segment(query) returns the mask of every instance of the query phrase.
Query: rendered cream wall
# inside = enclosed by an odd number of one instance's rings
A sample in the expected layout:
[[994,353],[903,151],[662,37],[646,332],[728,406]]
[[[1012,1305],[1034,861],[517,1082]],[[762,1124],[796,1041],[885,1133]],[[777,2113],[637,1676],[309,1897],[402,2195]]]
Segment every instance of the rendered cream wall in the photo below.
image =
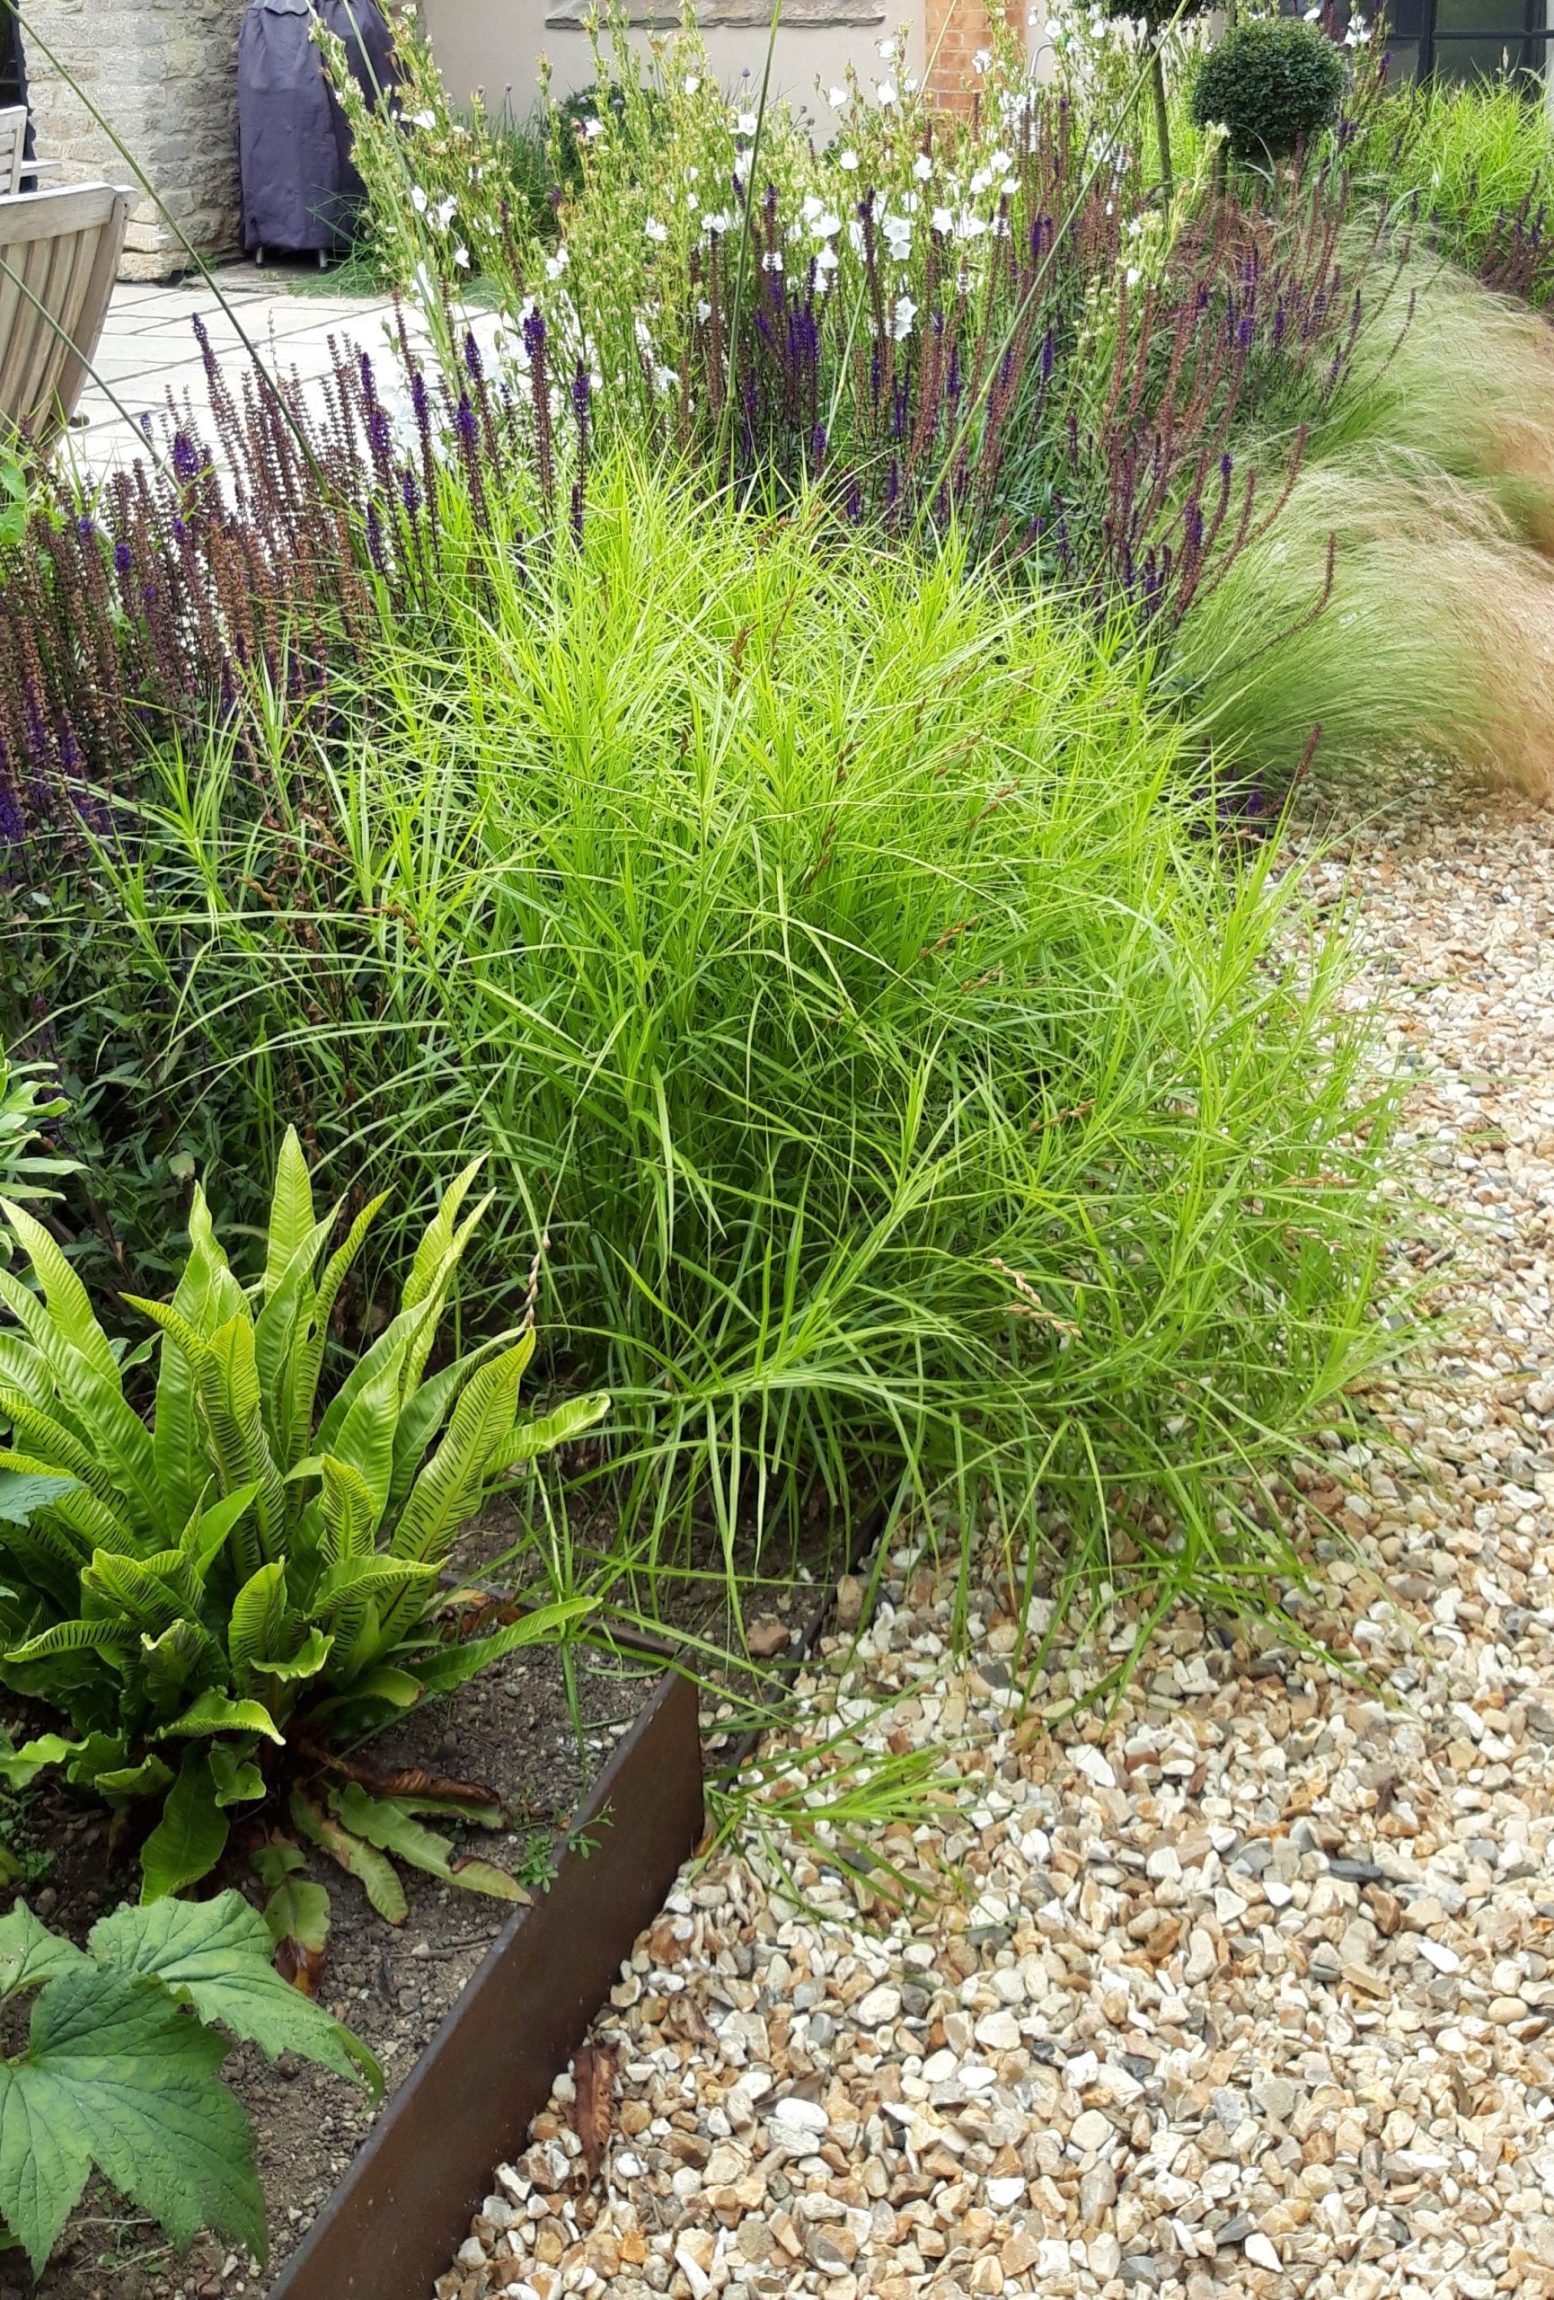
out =
[[[540,55],[549,57],[558,93],[587,84],[594,76],[587,39],[579,32],[545,24],[546,17],[558,12],[551,0],[422,0],[422,10],[443,75],[457,96],[482,86],[489,102],[498,102],[510,86],[514,110],[522,117],[534,99]],[[884,72],[875,49],[880,39],[899,30],[903,16],[921,16],[921,0],[910,6],[902,0],[838,0],[833,14],[866,20],[798,25],[779,30],[773,66],[773,90],[811,109],[820,128],[829,133],[831,117],[823,102],[816,108],[814,90],[838,82],[850,60],[867,76]],[[713,69],[731,87],[748,71],[758,84],[765,65],[767,33],[758,29],[711,26],[703,32]],[[921,38],[911,39],[910,68],[921,70]],[[651,34],[634,35],[645,49]]]

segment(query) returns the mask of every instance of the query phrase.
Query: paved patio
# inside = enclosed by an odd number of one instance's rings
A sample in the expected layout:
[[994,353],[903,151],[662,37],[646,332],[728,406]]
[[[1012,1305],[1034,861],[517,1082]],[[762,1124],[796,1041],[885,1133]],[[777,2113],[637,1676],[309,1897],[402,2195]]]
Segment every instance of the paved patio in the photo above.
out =
[[104,471],[144,450],[139,419],[165,410],[170,397],[179,410],[190,405],[202,429],[208,429],[209,395],[193,322],[200,317],[235,383],[240,375],[246,337],[273,371],[294,371],[305,383],[321,383],[332,367],[331,339],[346,339],[367,350],[381,347],[393,307],[388,299],[302,288],[301,270],[240,263],[221,267],[213,278],[168,286],[125,281],[118,284],[78,412],[88,420],[72,429],[62,452],[90,472]]

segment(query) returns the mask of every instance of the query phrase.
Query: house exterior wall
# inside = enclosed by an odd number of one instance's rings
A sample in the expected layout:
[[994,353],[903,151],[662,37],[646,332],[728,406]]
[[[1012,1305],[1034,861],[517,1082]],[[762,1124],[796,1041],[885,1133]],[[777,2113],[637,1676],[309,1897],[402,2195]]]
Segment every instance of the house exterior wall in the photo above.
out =
[[[987,44],[991,20],[1004,14],[1004,0],[784,0],[773,57],[772,90],[812,115],[827,135],[835,124],[825,104],[815,105],[814,92],[839,81],[850,63],[868,80],[880,76],[877,44],[882,38],[906,32],[908,69],[927,74],[944,102],[966,103],[975,85],[974,55]],[[460,100],[478,86],[493,105],[506,95],[521,119],[533,103],[541,58],[548,58],[560,96],[587,84],[595,77],[584,24],[587,0],[421,0],[421,11],[444,77]],[[765,68],[772,0],[702,0],[698,13],[711,64],[725,86],[747,73],[758,82]],[[641,44],[679,22],[679,0],[627,0]],[[1027,11],[1022,0],[1013,22]]]
[[[25,13],[35,35],[28,45],[29,81],[40,155],[67,163],[56,181],[94,177],[131,185],[132,173],[67,81],[66,73],[110,122],[194,247],[202,255],[224,254],[237,246],[239,235],[235,48],[245,0],[26,0]],[[123,268],[126,276],[156,278],[187,267],[188,256],[154,200],[137,188],[131,209]],[[42,53],[45,44],[59,60],[62,72]]]
[[[588,39],[581,27],[587,8],[570,0],[422,0],[422,12],[441,71],[456,99],[480,86],[493,104],[507,91],[520,118],[534,101],[540,57],[549,59],[558,96],[588,84],[594,76]],[[814,116],[828,134],[832,118],[825,104],[815,105],[815,89],[838,82],[850,62],[867,78],[881,74],[876,43],[908,22],[912,68],[922,69],[921,0],[785,0],[773,58],[772,91]],[[712,69],[731,88],[747,71],[758,85],[767,61],[771,0],[704,0],[698,12]],[[629,12],[640,24],[634,36],[645,48],[655,32],[679,23],[679,0],[631,0]]]
[[958,105],[969,103],[976,81],[974,57],[988,46],[993,19],[1004,14],[997,0],[922,0],[926,7],[925,50],[930,86],[942,102]]

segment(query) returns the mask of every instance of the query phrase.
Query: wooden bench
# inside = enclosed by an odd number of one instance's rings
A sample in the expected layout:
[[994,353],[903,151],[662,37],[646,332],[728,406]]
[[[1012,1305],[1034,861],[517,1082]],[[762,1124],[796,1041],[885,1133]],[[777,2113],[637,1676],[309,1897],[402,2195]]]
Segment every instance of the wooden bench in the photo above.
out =
[[128,205],[125,193],[105,184],[89,184],[0,198],[0,430],[22,431],[42,446],[69,422],[96,351],[112,292],[124,239]]

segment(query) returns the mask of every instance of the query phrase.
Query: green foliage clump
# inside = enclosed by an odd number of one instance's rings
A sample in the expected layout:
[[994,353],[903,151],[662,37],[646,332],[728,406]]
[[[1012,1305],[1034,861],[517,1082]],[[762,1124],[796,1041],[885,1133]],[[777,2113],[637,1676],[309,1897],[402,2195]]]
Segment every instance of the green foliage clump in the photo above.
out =
[[639,159],[650,160],[654,147],[662,141],[669,124],[668,106],[656,89],[634,81],[625,86],[604,80],[574,91],[553,105],[548,118],[548,147],[560,185],[569,193],[581,189],[585,179],[585,150],[593,128],[606,125]]
[[361,252],[385,280],[402,289],[437,277],[465,283],[469,277],[521,268],[534,242],[548,234],[550,219],[543,144],[516,122],[507,108],[493,119],[477,94],[465,112],[453,103],[436,65],[427,33],[407,15],[396,20],[394,41],[401,76],[392,105],[376,103],[355,81],[339,38],[322,30],[317,35],[325,70],[351,129],[353,158],[365,192],[357,227]]
[[4,436],[0,434],[0,547],[13,545],[21,540],[25,533],[31,508],[31,495],[25,463]]
[[494,534],[453,645],[385,637],[357,753],[306,777],[308,815],[239,830],[234,765],[218,751],[123,834],[140,899],[129,968],[180,983],[183,1093],[221,1090],[234,1158],[264,1125],[239,1050],[285,1047],[296,1094],[338,1175],[426,1171],[482,1149],[501,1187],[479,1279],[500,1298],[544,1231],[556,1311],[544,1322],[572,1378],[609,1388],[615,1403],[589,1476],[636,1558],[740,1566],[826,1508],[839,1528],[877,1495],[973,1526],[988,1488],[1020,1536],[1038,1504],[1098,1563],[1123,1514],[1132,1565],[1108,1570],[1152,1590],[1187,1578],[1233,1606],[1251,1597],[1270,1536],[1227,1495],[1324,1418],[1377,1341],[1366,1310],[1387,1216],[1377,1190],[1388,1124],[1361,1089],[1361,1047],[1336,1006],[1337,942],[1297,966],[1299,879],[1210,867],[1216,810],[1148,705],[1137,667],[1053,607],[970,576],[957,557],[818,548],[815,524],[702,505],[625,460],[596,470],[581,540],[539,569]]
[[1231,153],[1240,161],[1261,162],[1285,157],[1332,125],[1344,89],[1347,70],[1340,50],[1319,26],[1298,19],[1276,18],[1235,23],[1200,63],[1191,86],[1189,105],[1192,121],[1201,129],[1214,122],[1225,126]]
[[246,1290],[233,1273],[197,1189],[190,1221],[191,1250],[171,1305],[126,1297],[161,1330],[154,1416],[148,1429],[125,1392],[126,1351],[104,1334],[78,1277],[46,1228],[14,1203],[2,1210],[31,1263],[38,1291],[0,1269],[0,1298],[16,1323],[0,1330],[0,1421],[12,1434],[0,1458],[0,1682],[66,1712],[76,1737],[48,1734],[0,1758],[0,1772],[17,1788],[48,1763],[117,1805],[152,1798],[162,1811],[140,1854],[147,1902],[205,1877],[223,1854],[233,1812],[263,1799],[294,1718],[327,1735],[358,1734],[430,1694],[452,1690],[500,1655],[555,1630],[568,1616],[542,1612],[463,1643],[438,1606],[438,1573],[457,1535],[507,1466],[532,1460],[598,1418],[605,1400],[575,1399],[545,1418],[520,1420],[517,1394],[534,1333],[506,1333],[428,1373],[454,1275],[484,1206],[462,1213],[474,1166],[454,1183],[418,1246],[396,1315],[318,1410],[330,1316],[381,1201],[366,1204],[320,1269],[338,1211],[317,1217],[297,1138],[288,1132],[279,1160],[261,1278]]
[[207,2227],[265,2257],[267,2245],[252,2131],[241,2105],[218,2078],[231,2039],[254,2043],[271,2059],[293,2052],[381,2093],[382,2075],[371,2053],[342,2025],[281,1978],[271,1965],[271,1939],[263,1919],[234,1891],[201,1904],[163,1902],[153,1909],[122,1908],[93,1927],[85,1950],[48,1931],[23,1903],[0,1919],[0,2005],[35,1993],[26,2050],[0,2060],[0,2217],[39,2275],[94,2169],[133,2204],[153,2214],[180,2248]]
[[1402,229],[1423,232],[1444,257],[1541,307],[1554,298],[1554,234],[1549,227],[1554,188],[1554,126],[1539,86],[1530,92],[1522,75],[1458,81],[1433,78],[1362,112],[1359,137],[1346,156],[1346,167],[1362,190],[1383,203]]
[[[1422,471],[1437,471],[1481,491],[1501,511],[1510,534],[1554,553],[1554,336],[1545,319],[1518,298],[1492,292],[1482,279],[1421,252],[1400,265],[1389,297],[1371,297],[1355,337],[1354,351],[1310,444],[1315,457],[1363,444],[1406,454]],[[1498,678],[1500,647],[1485,653],[1486,685]]]

